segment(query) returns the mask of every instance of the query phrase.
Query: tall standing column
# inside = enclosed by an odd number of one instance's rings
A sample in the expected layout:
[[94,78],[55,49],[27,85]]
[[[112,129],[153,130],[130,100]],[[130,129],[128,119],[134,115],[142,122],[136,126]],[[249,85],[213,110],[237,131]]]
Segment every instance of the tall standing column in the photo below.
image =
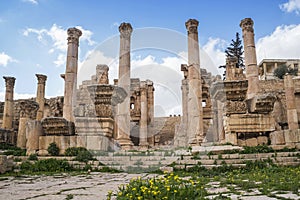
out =
[[75,101],[76,93],[77,82],[78,60],[78,56],[79,38],[82,34],[82,33],[79,29],[75,28],[69,28],[67,32],[68,36],[68,43],[67,56],[66,67],[66,71],[63,77],[65,81],[64,97],[63,116],[64,118],[69,121],[74,122],[74,117],[73,110],[76,103]]
[[246,77],[248,81],[248,85],[247,98],[250,99],[252,98],[258,93],[259,89],[259,82],[258,71],[256,53],[254,37],[254,31],[253,27],[254,23],[252,19],[250,18],[244,18],[246,19],[241,20],[240,27],[242,28],[243,36],[244,48],[245,56],[246,76]]
[[153,82],[149,80],[146,80],[148,89],[147,91],[147,95],[148,109],[147,107],[148,115],[148,137],[148,141],[149,145],[155,146],[154,145],[154,135],[153,131],[154,115],[154,89]]
[[296,107],[295,93],[294,84],[292,77],[293,76],[289,74],[284,76],[284,83],[286,100],[287,114],[288,125],[290,130],[297,130],[298,128],[298,119]]
[[4,76],[6,86],[5,99],[4,110],[3,117],[3,121],[2,128],[5,129],[12,129],[13,127],[14,102],[13,100],[14,90],[15,78],[13,77],[8,77]]
[[148,147],[148,143],[147,141],[148,135],[147,123],[148,115],[148,110],[147,93],[147,86],[145,81],[142,81],[141,84],[141,89],[140,87],[141,95],[141,111],[140,128],[140,140],[139,144],[140,148],[145,149],[149,148]]
[[36,76],[38,80],[37,92],[36,99],[37,104],[38,102],[39,108],[37,112],[36,120],[41,121],[44,115],[44,111],[45,97],[45,86],[47,78],[47,76],[40,74],[36,74]]
[[118,104],[118,108],[117,125],[118,127],[117,138],[122,149],[130,149],[132,145],[130,138],[130,101],[130,45],[131,39],[132,27],[130,23],[123,23],[119,26],[120,38],[120,46],[119,65],[118,86],[123,88],[126,91],[127,95],[122,103]]
[[201,76],[200,65],[200,59],[198,37],[198,26],[199,22],[194,19],[190,19],[185,23],[188,33],[188,79],[189,90],[188,95],[188,125],[187,134],[189,138],[189,144],[193,145],[201,143],[204,138],[203,125],[203,119],[202,96]]

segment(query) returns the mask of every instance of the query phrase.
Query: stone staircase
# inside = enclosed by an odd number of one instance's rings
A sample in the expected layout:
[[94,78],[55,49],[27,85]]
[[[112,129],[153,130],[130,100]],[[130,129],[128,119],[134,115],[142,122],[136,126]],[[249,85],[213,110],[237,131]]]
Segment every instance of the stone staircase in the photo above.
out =
[[245,167],[247,161],[253,161],[251,162],[262,160],[260,161],[267,160],[272,160],[274,164],[281,165],[296,166],[300,165],[300,151],[296,152],[284,152],[270,153],[248,154],[237,154],[239,153],[231,154],[208,155],[187,156],[183,156],[173,164],[174,168],[181,169],[187,169],[192,167],[196,165],[200,165],[208,169],[215,167],[219,167],[224,164],[231,165],[234,167]]

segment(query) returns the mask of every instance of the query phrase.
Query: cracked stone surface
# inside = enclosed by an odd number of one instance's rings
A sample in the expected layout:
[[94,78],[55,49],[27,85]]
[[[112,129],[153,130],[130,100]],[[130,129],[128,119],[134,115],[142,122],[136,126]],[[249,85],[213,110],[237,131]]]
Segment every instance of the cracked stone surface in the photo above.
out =
[[120,185],[124,184],[129,183],[132,178],[141,176],[139,177],[143,178],[152,177],[155,175],[141,174],[134,174],[118,173],[114,174],[108,173],[97,173],[93,173],[84,175],[70,176],[72,175],[49,176],[33,176],[13,177],[9,177],[5,180],[0,181],[0,199],[11,200],[24,200],[28,199],[41,200],[62,200],[67,198],[67,195],[73,195],[73,199],[87,200],[98,199],[102,200],[106,199],[106,195],[109,190],[116,191]]

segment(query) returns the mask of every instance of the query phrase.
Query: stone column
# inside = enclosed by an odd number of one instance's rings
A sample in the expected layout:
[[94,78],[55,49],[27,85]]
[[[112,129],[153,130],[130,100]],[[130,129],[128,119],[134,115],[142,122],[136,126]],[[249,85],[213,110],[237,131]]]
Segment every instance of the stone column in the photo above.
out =
[[188,99],[188,126],[187,133],[189,140],[189,144],[193,145],[201,143],[204,137],[203,128],[203,119],[202,96],[201,76],[200,65],[200,59],[198,37],[198,26],[199,22],[194,19],[190,19],[185,23],[188,33],[188,76],[189,80],[188,82],[189,86]]
[[96,72],[97,76],[98,84],[109,84],[108,74],[109,68],[107,65],[97,65],[96,68]]
[[38,80],[37,94],[36,99],[37,104],[38,102],[39,108],[37,112],[36,120],[41,121],[44,115],[44,111],[45,97],[45,86],[47,78],[47,76],[40,74],[36,74],[36,76]]
[[147,86],[145,81],[141,81],[141,85],[140,89],[141,95],[141,111],[140,128],[140,135],[139,139],[140,139],[139,145],[141,149],[146,149],[148,148],[148,144],[147,140],[148,136],[147,122],[148,116],[148,110],[147,93]]
[[15,78],[13,77],[6,77],[4,76],[6,86],[5,99],[4,107],[3,118],[2,128],[5,129],[12,129],[13,127],[14,102],[13,100],[14,90]]
[[64,75],[61,76],[65,79],[64,99],[63,114],[63,118],[64,118],[69,121],[74,122],[74,116],[73,111],[74,107],[76,104],[75,100],[76,94],[77,82],[78,60],[78,56],[79,38],[82,34],[82,33],[79,29],[75,28],[69,28],[67,32],[68,36],[68,46],[67,53],[66,70]]
[[153,82],[149,80],[146,80],[148,89],[147,91],[147,95],[148,109],[147,107],[148,115],[148,141],[149,145],[155,146],[154,145],[154,135],[153,131],[154,115],[154,89]]
[[257,62],[255,45],[254,36],[254,31],[253,27],[254,21],[250,18],[246,18],[242,20],[241,21],[240,26],[242,29],[243,35],[244,49],[245,55],[246,77],[248,81],[248,85],[247,98],[250,99],[252,98],[258,93],[259,89],[259,80]]
[[290,130],[297,130],[298,128],[298,119],[296,107],[295,93],[294,84],[292,77],[292,75],[288,74],[284,76],[284,83],[286,100],[287,114],[288,125]]
[[131,119],[130,114],[130,61],[130,43],[131,39],[132,27],[130,23],[123,23],[119,26],[120,38],[120,46],[119,65],[118,86],[123,88],[126,91],[127,95],[123,102],[118,105],[117,124],[118,128],[117,137],[119,143],[123,149],[131,149],[132,143],[130,139],[130,123]]
[[26,137],[26,125],[30,118],[31,113],[37,111],[38,107],[39,107],[37,103],[33,101],[28,100],[24,100],[24,101],[19,102],[20,108],[20,114],[18,132],[17,143],[17,147],[19,147],[25,149],[26,147],[27,138]]

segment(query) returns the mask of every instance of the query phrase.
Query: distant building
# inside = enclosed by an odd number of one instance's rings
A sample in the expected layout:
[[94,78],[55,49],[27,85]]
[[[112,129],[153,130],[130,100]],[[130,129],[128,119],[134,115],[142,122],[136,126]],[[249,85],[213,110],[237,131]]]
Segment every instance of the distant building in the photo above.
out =
[[295,69],[297,69],[298,73],[298,77],[300,75],[300,71],[298,70],[300,63],[300,59],[263,59],[259,64],[259,70],[260,80],[266,80],[275,79],[274,72],[274,70],[278,67],[282,65],[286,65],[288,67]]

